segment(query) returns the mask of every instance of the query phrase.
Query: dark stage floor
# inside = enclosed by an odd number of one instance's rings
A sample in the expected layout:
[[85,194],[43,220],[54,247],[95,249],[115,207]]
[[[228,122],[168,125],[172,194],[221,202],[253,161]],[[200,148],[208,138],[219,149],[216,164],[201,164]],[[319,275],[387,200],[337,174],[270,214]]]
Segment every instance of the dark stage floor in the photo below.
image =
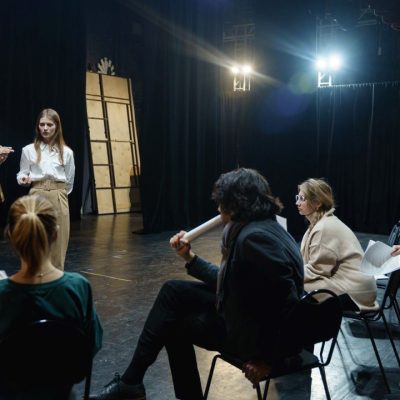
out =
[[[147,235],[135,234],[131,232],[141,228],[141,217],[136,214],[104,216],[84,216],[81,221],[73,223],[65,270],[81,272],[92,282],[97,309],[103,323],[104,335],[103,349],[95,357],[92,380],[92,392],[111,380],[116,371],[123,372],[130,360],[136,341],[148,312],[161,285],[166,279],[188,279],[180,259],[169,249],[168,240],[173,232]],[[387,396],[385,389],[370,342],[360,325],[343,322],[342,329],[345,336],[339,336],[339,350],[335,350],[334,357],[327,369],[328,383],[333,400],[374,399],[400,399],[400,372],[388,339],[383,336],[379,324],[375,328],[378,345],[394,394]],[[250,384],[237,369],[220,362],[217,367],[210,393],[209,400],[248,400],[257,398]],[[269,399],[317,400],[326,398],[318,370],[314,370],[311,380],[308,375],[298,375],[272,382]],[[149,400],[170,400],[175,398],[166,355],[164,351],[145,376],[145,384]],[[195,252],[219,263],[219,241],[220,233],[218,229],[196,240],[193,246]],[[0,241],[1,268],[10,274],[17,269],[17,260],[5,241]],[[197,354],[202,378],[205,383],[213,354],[199,348]],[[364,246],[368,238],[386,240],[384,236],[359,234],[359,238]],[[400,330],[398,324],[394,326],[397,344],[399,342]],[[353,381],[351,375],[359,377],[356,385]],[[395,315],[388,315],[395,322]],[[82,392],[82,384],[76,390]]]

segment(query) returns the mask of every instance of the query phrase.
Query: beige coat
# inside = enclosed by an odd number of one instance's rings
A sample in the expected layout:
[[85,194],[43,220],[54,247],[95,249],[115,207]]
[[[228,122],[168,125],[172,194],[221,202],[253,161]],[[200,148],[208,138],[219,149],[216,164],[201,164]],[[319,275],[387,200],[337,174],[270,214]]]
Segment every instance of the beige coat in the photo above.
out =
[[329,289],[339,295],[347,293],[361,310],[377,309],[376,294],[377,289],[374,277],[360,272],[360,266],[363,255],[363,251],[358,240],[352,231],[341,221],[333,215],[334,209],[330,209],[311,230],[307,230],[302,240],[301,247],[301,252],[305,263],[304,268],[304,274],[305,290],[309,292],[315,289],[324,288]]

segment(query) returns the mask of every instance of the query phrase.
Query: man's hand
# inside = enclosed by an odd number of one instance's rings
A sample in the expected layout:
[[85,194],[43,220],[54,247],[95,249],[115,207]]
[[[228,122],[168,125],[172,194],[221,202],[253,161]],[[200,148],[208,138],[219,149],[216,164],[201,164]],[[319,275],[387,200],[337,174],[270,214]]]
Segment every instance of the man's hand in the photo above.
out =
[[183,237],[186,233],[186,231],[180,231],[180,232],[174,235],[170,240],[170,244],[171,248],[173,248],[179,256],[181,256],[188,264],[195,256],[191,249],[190,243],[184,239],[183,238]]
[[247,379],[250,380],[253,385],[253,388],[256,388],[260,381],[265,377],[271,372],[271,367],[263,361],[259,360],[250,360],[252,361],[245,362],[242,367],[242,371]]

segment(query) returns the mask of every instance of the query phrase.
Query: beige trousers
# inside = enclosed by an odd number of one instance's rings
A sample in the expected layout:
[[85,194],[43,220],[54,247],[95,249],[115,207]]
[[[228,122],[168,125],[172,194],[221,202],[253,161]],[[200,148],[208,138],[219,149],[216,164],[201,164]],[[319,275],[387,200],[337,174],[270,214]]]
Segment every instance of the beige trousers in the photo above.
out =
[[65,190],[65,184],[60,182],[42,181],[44,182],[33,182],[32,187],[29,193],[32,194],[37,194],[46,198],[50,201],[57,212],[57,222],[58,226],[57,239],[53,244],[51,250],[51,260],[54,266],[60,270],[64,270],[64,266],[65,258],[68,246],[70,231],[70,220],[69,213],[68,196]]

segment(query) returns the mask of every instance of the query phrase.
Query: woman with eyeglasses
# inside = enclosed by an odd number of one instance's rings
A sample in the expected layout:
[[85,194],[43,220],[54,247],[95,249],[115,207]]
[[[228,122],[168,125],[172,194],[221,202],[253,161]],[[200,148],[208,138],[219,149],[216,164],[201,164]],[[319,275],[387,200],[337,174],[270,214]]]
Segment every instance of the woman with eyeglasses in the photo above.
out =
[[350,228],[334,215],[335,208],[333,192],[329,184],[324,179],[314,179],[310,178],[298,185],[298,195],[296,195],[296,205],[300,215],[305,216],[309,223],[309,227],[303,237],[301,245],[301,251],[304,262],[304,286],[306,291],[310,292],[316,289],[324,288],[329,289],[341,296],[345,308],[356,310],[367,310],[377,308],[376,297],[376,285],[374,277],[365,274],[360,271],[360,266],[363,255],[363,251],[357,238]]

